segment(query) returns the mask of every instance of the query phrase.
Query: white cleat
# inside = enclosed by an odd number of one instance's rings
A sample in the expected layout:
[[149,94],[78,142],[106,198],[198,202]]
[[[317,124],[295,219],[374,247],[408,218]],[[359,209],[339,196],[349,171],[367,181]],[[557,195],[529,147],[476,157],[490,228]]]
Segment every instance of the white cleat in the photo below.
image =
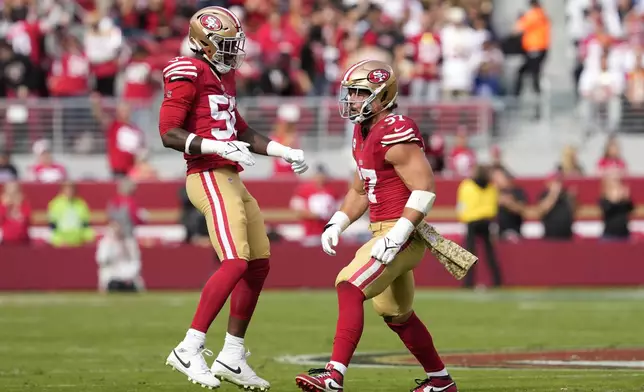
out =
[[249,351],[237,359],[225,358],[220,354],[213,364],[211,370],[215,377],[219,379],[236,385],[246,390],[263,392],[270,390],[270,383],[257,375],[248,364],[246,358],[251,355]]
[[187,348],[179,345],[171,352],[166,360],[166,365],[170,366],[175,370],[179,371],[188,377],[188,380],[194,384],[198,384],[205,388],[213,389],[218,388],[221,384],[219,380],[212,374],[203,355],[213,356],[213,352],[202,347],[196,350]]

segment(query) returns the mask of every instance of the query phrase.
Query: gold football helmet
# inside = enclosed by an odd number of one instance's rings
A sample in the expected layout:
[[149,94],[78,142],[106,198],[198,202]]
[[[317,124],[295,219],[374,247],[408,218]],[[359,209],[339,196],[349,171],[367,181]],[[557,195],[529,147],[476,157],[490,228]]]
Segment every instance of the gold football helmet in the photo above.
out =
[[398,93],[398,82],[392,67],[385,62],[374,60],[364,60],[348,68],[342,79],[339,101],[340,116],[356,123],[360,123],[391,107],[395,104]]
[[214,6],[204,8],[198,11],[191,17],[189,25],[189,41],[190,49],[197,54],[201,54],[221,73],[226,73],[233,69],[240,68],[245,57],[244,47],[245,43],[245,34],[239,20],[235,14],[223,7]]

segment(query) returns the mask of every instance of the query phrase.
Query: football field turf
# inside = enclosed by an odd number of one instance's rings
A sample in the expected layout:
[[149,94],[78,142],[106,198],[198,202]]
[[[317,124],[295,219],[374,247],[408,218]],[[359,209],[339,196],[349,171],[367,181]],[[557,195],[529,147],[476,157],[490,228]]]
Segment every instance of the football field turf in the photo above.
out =
[[[471,292],[445,290],[418,292],[415,303],[416,311],[432,332],[441,353],[507,353],[561,351],[614,349],[619,358],[607,357],[610,362],[597,362],[602,356],[593,354],[591,360],[574,362],[585,357],[570,353],[563,361],[569,368],[554,367],[556,360],[540,363],[515,361],[503,362],[502,357],[475,357],[496,361],[479,368],[449,367],[461,391],[564,391],[571,392],[644,391],[644,356],[644,324],[644,290],[514,290]],[[192,316],[198,293],[155,293],[102,296],[93,293],[41,294],[0,294],[0,391],[58,391],[107,392],[136,391],[200,391],[200,387],[188,383],[185,377],[164,366],[165,357],[183,336]],[[331,347],[337,311],[334,292],[297,291],[283,292],[269,291],[263,295],[247,338],[252,355],[249,360],[259,374],[272,382],[272,391],[295,391],[294,375],[313,366],[297,355],[328,353]],[[345,385],[345,391],[408,391],[423,374],[419,366],[351,367]],[[366,329],[357,352],[364,354],[377,352],[406,353],[402,344],[366,304]],[[208,334],[208,347],[217,353],[222,344],[226,314],[218,318]],[[220,391],[237,391],[231,384],[224,384]],[[507,368],[520,363],[531,367]],[[381,365],[392,358],[384,357],[379,360]],[[610,368],[590,368],[599,364]],[[403,364],[407,359],[394,356]],[[300,364],[286,363],[289,359]]]

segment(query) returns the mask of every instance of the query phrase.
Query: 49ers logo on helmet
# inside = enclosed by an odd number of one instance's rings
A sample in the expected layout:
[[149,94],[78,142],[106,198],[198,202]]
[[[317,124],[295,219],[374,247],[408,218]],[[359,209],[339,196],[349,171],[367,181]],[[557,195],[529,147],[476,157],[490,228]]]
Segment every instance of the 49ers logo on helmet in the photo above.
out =
[[367,80],[371,83],[376,84],[380,84],[386,82],[390,77],[390,72],[384,69],[378,69],[371,71],[367,76]]
[[221,30],[223,26],[221,20],[215,16],[213,15],[204,15],[200,18],[200,22],[203,27],[207,29],[212,31],[216,31]]

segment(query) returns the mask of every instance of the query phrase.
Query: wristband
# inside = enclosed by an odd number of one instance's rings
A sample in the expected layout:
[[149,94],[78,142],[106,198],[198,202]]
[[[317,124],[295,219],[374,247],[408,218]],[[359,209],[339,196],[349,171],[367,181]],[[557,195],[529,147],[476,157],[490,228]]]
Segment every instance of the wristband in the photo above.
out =
[[223,146],[221,146],[225,143],[219,141],[208,139],[202,138],[201,147],[201,153],[204,154],[220,154],[223,150]]
[[406,218],[401,217],[396,223],[392,229],[385,235],[397,243],[401,244],[407,241],[409,237],[415,229],[415,227],[411,221]]
[[274,141],[270,141],[267,146],[266,149],[267,155],[277,157],[285,157],[287,153],[291,148]]
[[193,140],[197,135],[193,133],[190,133],[186,139],[184,152],[188,155],[190,155],[190,145]]
[[345,213],[341,211],[337,211],[331,218],[327,224],[324,229],[325,230],[329,227],[336,224],[341,228],[341,231],[344,231],[351,223],[351,222],[349,218]]

